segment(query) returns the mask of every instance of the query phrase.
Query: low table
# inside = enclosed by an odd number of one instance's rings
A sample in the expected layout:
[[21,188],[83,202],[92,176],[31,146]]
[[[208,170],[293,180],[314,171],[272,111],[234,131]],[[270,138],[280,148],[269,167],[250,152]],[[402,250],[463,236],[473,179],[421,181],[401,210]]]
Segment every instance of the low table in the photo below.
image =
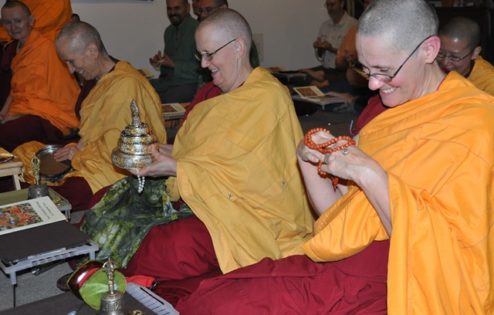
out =
[[2,163],[0,163],[0,177],[11,176],[13,177],[14,185],[15,185],[15,189],[18,190],[21,188],[20,185],[19,176],[22,172],[23,163],[22,165],[22,163],[19,159],[15,158],[14,159],[8,162]]
[[[94,259],[96,252],[99,248],[88,236],[69,223],[64,221],[59,221],[6,234],[0,236],[0,268],[5,274],[9,276],[13,289],[13,303],[15,308],[16,301],[15,290],[17,283],[17,272],[72,257],[84,255],[89,255],[89,259]],[[27,190],[20,190],[0,194],[0,205],[10,204],[17,201],[21,201],[27,199]],[[68,216],[70,216],[70,208],[68,208]]]

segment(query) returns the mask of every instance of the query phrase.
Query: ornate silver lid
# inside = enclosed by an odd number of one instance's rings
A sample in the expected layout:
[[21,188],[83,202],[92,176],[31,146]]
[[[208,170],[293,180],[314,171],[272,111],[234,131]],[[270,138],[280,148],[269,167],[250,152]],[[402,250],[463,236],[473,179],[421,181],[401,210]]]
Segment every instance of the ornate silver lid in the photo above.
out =
[[112,163],[117,167],[124,169],[134,169],[142,167],[152,163],[151,149],[150,145],[157,142],[151,130],[147,124],[141,121],[139,114],[139,110],[136,103],[133,99],[130,105],[132,116],[132,122],[122,131],[116,148],[112,152]]

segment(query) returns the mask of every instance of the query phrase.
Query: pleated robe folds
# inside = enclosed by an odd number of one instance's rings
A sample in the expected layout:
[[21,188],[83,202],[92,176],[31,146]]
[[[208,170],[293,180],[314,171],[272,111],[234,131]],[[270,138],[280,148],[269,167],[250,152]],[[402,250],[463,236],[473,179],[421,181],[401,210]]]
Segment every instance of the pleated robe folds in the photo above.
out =
[[[392,222],[392,232],[388,268],[388,314],[492,314],[494,310],[494,186],[493,178],[494,156],[494,98],[478,90],[469,82],[453,71],[446,78],[437,91],[383,112],[361,130],[359,147],[379,162],[387,172]],[[317,261],[334,261],[356,253],[374,240],[382,240],[388,237],[376,213],[362,191],[355,187],[322,215],[316,223],[316,236],[304,246],[307,255]]]
[[265,69],[255,68],[243,85],[230,92],[205,101],[191,111],[179,132],[174,143],[173,155],[177,160],[177,185],[180,195],[191,208],[195,214],[206,226],[212,238],[215,251],[222,271],[226,272],[255,263],[265,257],[279,258],[302,253],[302,244],[311,235],[313,223],[296,159],[296,146],[302,138],[302,131],[287,90]]

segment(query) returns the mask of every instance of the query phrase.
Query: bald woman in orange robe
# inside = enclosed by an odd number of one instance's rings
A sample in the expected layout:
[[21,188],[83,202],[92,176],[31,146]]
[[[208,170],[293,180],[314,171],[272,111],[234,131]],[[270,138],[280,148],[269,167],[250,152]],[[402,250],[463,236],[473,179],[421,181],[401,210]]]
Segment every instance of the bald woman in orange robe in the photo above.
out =
[[[445,75],[435,60],[441,45],[437,35],[438,19],[432,7],[425,0],[379,0],[372,3],[360,18],[357,33],[357,48],[359,60],[369,76],[369,89],[378,90],[383,103],[389,108],[371,121],[360,131],[358,145],[326,154],[311,149],[302,142],[298,149],[299,166],[304,176],[307,192],[314,209],[320,215],[315,225],[315,236],[304,245],[304,252],[314,263],[294,256],[277,261],[265,261],[222,277],[201,282],[198,290],[175,307],[184,315],[191,314],[199,308],[202,314],[375,314],[492,314],[494,310],[494,165],[494,97],[480,90],[455,71]],[[333,187],[329,179],[319,176],[317,167],[322,162],[321,170],[348,181],[346,186]],[[330,133],[320,131],[311,137],[314,142],[321,143],[334,138]],[[387,291],[379,291],[378,270],[387,271]],[[389,250],[377,250],[376,246],[389,239]],[[374,308],[384,300],[388,307]]]
[[63,141],[63,137],[72,129],[78,127],[79,123],[74,111],[79,88],[74,78],[57,55],[53,41],[32,28],[35,20],[28,7],[19,1],[9,1],[2,8],[1,12],[3,24],[13,39],[18,40],[17,53],[11,64],[12,71],[11,88],[10,93],[0,113],[0,146],[10,151],[20,144],[33,140],[42,141],[46,143],[59,143]]

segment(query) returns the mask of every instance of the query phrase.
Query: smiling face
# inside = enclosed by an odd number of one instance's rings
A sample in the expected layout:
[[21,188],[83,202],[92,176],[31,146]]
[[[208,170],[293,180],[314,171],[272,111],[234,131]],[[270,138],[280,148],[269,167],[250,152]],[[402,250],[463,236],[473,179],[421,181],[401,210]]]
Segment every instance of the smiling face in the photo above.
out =
[[32,29],[34,22],[34,18],[27,13],[19,6],[8,8],[2,8],[1,12],[2,22],[4,27],[8,33],[13,39],[18,40],[22,43],[26,41]]
[[455,71],[466,77],[470,72],[473,64],[472,61],[476,59],[481,51],[480,46],[473,49],[469,46],[467,42],[458,38],[441,35],[440,37],[441,41],[441,48],[437,60],[442,69],[446,72]]
[[387,82],[371,76],[368,83],[369,89],[379,91],[383,104],[389,107],[393,107],[419,97],[423,95],[424,81],[424,67],[420,65],[420,58],[416,56],[420,53],[420,47],[407,61],[406,58],[410,55],[411,51],[398,51],[393,50],[393,45],[388,44],[381,36],[357,36],[357,50],[359,54],[359,60],[369,74],[384,74],[392,76],[403,63],[402,67],[393,79]]
[[166,0],[167,11],[167,15],[169,19],[171,24],[176,26],[181,24],[185,18],[189,13],[190,9],[188,2],[181,0]]
[[[224,92],[228,92],[237,87],[239,83],[240,77],[239,79],[240,64],[238,52],[236,50],[236,43],[235,40],[221,49],[213,55],[211,60],[208,61],[207,58],[202,58],[201,62],[201,66],[210,70],[213,81],[213,83],[217,86]],[[201,28],[196,32],[196,44],[197,48],[200,53],[209,53],[213,52],[233,39],[234,38],[228,38],[221,32],[214,29],[214,26],[209,25]]]
[[87,80],[91,80],[96,78],[99,74],[99,69],[96,60],[95,49],[97,52],[97,47],[93,44],[89,44],[85,49],[79,50],[73,48],[70,44],[70,40],[65,39],[57,41],[56,46],[59,57],[65,62],[68,68],[71,73],[77,73]]

